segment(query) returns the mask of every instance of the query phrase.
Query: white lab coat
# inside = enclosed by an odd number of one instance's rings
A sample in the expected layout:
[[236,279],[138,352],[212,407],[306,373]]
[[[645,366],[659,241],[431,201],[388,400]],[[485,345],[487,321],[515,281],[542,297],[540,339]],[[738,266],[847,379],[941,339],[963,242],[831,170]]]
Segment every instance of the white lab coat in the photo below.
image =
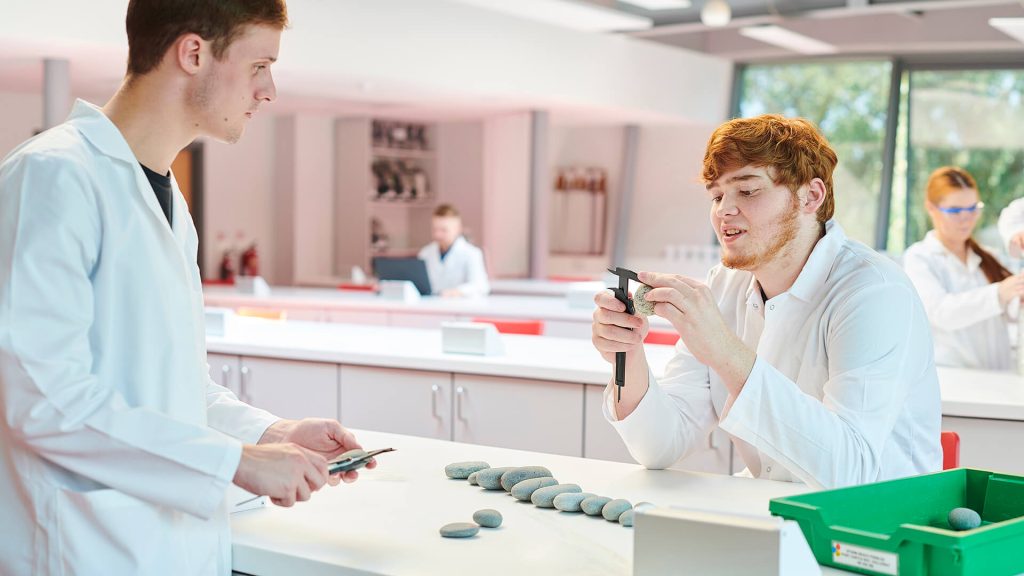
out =
[[693,358],[681,340],[661,379],[649,378],[649,390],[631,415],[616,422],[613,396],[607,392],[603,409],[636,460],[648,468],[665,468],[699,447],[715,424],[728,433],[752,476],[774,480],[801,481],[815,488],[833,488],[941,470],[939,388],[927,318],[911,283],[895,263],[858,242],[847,239],[840,226],[831,220],[791,289],[764,303],[753,273],[715,266],[707,280],[729,327],[757,354],[756,362],[739,395],[731,396],[718,375]]
[[980,268],[981,257],[969,250],[966,265],[943,245],[933,231],[929,231],[923,240],[910,246],[903,255],[903,267],[914,284],[925,306],[933,331],[936,364],[944,366],[992,370],[1011,370],[1015,365],[1009,337],[1009,316],[999,301],[997,284],[990,283]]
[[486,296],[490,289],[482,251],[467,241],[463,236],[459,236],[453,243],[444,259],[442,260],[437,242],[431,242],[419,251],[418,257],[425,261],[432,292],[438,294],[447,289],[457,289],[467,296]]
[[0,164],[0,491],[4,496],[0,538],[0,572],[6,576],[94,574],[205,575],[230,574],[230,537],[225,493],[240,460],[242,442],[256,442],[275,417],[245,405],[209,378],[206,357],[202,289],[196,261],[197,235],[183,198],[175,185],[172,231],[138,162],[115,125],[96,107],[78,100],[68,121],[21,145]]
[[1024,257],[1018,248],[1010,246],[1010,241],[1013,236],[1020,232],[1024,232],[1024,198],[1020,198],[1013,201],[1003,209],[1000,213],[998,221],[998,228],[1004,247],[1011,258],[1020,258]]

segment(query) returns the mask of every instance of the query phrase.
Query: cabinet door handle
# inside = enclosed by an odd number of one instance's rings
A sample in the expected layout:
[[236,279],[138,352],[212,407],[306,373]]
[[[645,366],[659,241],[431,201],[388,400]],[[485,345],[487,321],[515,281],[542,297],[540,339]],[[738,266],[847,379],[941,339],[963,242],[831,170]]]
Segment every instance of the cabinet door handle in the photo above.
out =
[[442,419],[438,411],[438,399],[440,388],[437,384],[433,384],[431,388],[432,394],[432,411],[433,417],[437,419]]
[[221,385],[225,388],[229,388],[229,381],[231,370],[231,366],[227,364],[224,364],[221,369],[222,375]]
[[465,420],[462,409],[463,403],[462,399],[466,392],[465,388],[459,385],[456,389],[456,416],[458,420],[466,421]]
[[250,367],[244,366],[240,370],[241,377],[240,380],[240,387],[239,396],[241,401],[247,403],[252,403],[248,393],[248,386],[251,375]]

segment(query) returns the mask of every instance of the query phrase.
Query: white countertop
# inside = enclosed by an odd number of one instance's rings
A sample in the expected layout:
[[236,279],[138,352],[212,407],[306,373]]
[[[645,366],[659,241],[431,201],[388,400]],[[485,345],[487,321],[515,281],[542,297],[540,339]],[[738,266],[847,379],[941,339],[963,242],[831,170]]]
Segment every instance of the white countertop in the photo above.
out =
[[[210,352],[359,365],[537,379],[598,385],[606,385],[611,375],[611,366],[601,358],[588,340],[539,336],[500,335],[505,347],[504,355],[487,357],[442,353],[440,330],[370,326],[336,323],[284,322],[230,316],[227,336],[208,336],[207,345]],[[939,367],[938,371],[942,394],[943,415],[950,416],[1014,420],[1024,421],[1024,379],[1016,374]],[[672,346],[646,345],[647,356],[655,374],[659,374],[675,350]]]
[[605,286],[601,280],[587,281],[559,281],[524,279],[490,279],[491,295],[555,296],[563,297],[571,290],[600,290]]
[[[606,385],[611,375],[611,365],[602,359],[589,340],[538,336],[500,335],[506,352],[499,356],[479,356],[460,354],[447,354],[442,351],[440,330],[369,326],[335,323],[285,322],[236,317],[230,318],[227,336],[207,336],[207,347],[210,352],[370,366],[525,378],[587,384]],[[673,353],[673,346],[647,345],[648,355],[658,372]]]
[[[649,471],[635,465],[473,445],[357,430],[358,438],[367,449],[393,447],[398,451],[380,456],[378,469],[364,472],[355,484],[324,488],[307,502],[288,509],[271,506],[233,514],[232,529],[234,570],[259,576],[384,575],[448,576],[465,574],[506,575],[627,575],[632,573],[633,530],[598,518],[538,508],[529,503],[517,501],[503,491],[486,491],[461,480],[446,479],[443,466],[456,461],[483,460],[494,466],[540,465],[548,467],[559,481],[579,484],[584,491],[662,506],[690,507],[768,516],[768,500],[805,491],[804,485],[671,470]],[[440,538],[438,528],[450,522],[470,522],[475,510],[495,508],[505,517],[499,529],[481,529],[480,535],[467,539]]]
[[[273,287],[269,296],[258,296],[238,292],[234,287],[212,286],[203,287],[206,306],[227,308],[250,307],[390,313],[444,315],[456,317],[490,317],[591,323],[594,306],[590,298],[602,289],[600,283],[570,283],[560,295],[493,295],[475,298],[447,298],[436,296],[427,296],[413,302],[381,298],[376,293],[319,288]],[[587,296],[580,305],[571,306],[565,293],[573,286]],[[651,323],[660,329],[670,329],[672,325],[662,318],[652,316]],[[517,281],[525,285],[532,285],[527,281]]]
[[270,295],[264,297],[236,292],[233,288],[213,286],[203,288],[206,306],[230,307],[235,306],[251,306],[417,313],[474,316],[495,316],[580,321],[591,322],[593,308],[570,308],[565,297],[510,295],[495,295],[477,298],[447,298],[436,296],[426,296],[415,302],[406,302],[381,298],[374,293],[331,289],[280,287],[272,287]]

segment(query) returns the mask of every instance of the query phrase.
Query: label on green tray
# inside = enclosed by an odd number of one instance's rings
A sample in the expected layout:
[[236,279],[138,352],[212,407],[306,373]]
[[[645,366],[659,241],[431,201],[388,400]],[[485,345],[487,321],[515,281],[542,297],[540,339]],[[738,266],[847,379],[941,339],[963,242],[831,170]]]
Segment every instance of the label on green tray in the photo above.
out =
[[837,541],[832,541],[832,559],[837,564],[869,570],[883,574],[895,576],[898,574],[898,554],[886,552],[864,547],[857,546]]

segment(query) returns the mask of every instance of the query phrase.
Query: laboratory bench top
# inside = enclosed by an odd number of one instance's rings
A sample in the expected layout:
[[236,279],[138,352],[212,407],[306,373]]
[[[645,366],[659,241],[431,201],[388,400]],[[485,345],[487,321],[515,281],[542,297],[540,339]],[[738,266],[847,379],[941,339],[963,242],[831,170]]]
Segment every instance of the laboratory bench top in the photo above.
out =
[[[377,469],[362,471],[358,482],[320,489],[309,501],[287,508],[271,506],[235,513],[231,517],[234,571],[255,576],[323,576],[336,574],[447,576],[455,574],[595,576],[632,574],[633,529],[595,517],[538,508],[529,503],[517,501],[503,491],[486,491],[464,481],[445,478],[444,467],[451,462],[481,460],[495,466],[545,465],[561,483],[578,483],[584,491],[662,506],[671,506],[767,516],[769,499],[807,491],[806,485],[672,470],[650,471],[636,465],[466,444],[376,432],[356,431],[358,439],[366,449],[393,447],[397,451],[379,456]],[[474,511],[487,508],[499,510],[504,518],[501,526],[467,539],[441,538],[438,528],[451,522],[470,522]],[[826,568],[823,574],[847,574]]]
[[[602,359],[589,340],[543,336],[499,335],[505,349],[502,355],[484,356],[443,353],[441,330],[330,323],[278,321],[228,316],[225,336],[207,336],[208,351],[216,353],[404,369],[449,372],[600,385],[607,385],[611,375],[611,365]],[[1024,421],[1024,378],[1014,373],[938,367],[943,416]],[[674,353],[674,346],[647,345],[645,349],[652,369],[657,376]]]

